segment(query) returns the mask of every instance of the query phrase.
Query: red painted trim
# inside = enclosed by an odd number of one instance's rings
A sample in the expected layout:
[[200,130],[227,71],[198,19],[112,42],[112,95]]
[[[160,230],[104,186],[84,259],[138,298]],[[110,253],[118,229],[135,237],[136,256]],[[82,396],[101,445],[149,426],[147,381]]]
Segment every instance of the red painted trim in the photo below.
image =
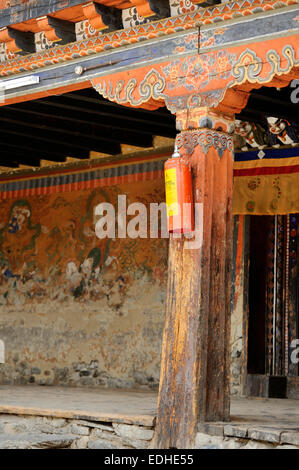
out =
[[250,169],[235,169],[233,173],[234,177],[243,176],[267,175],[282,174],[288,174],[295,173],[299,172],[299,165],[291,165],[293,166],[271,167],[254,168]]
[[39,195],[47,195],[55,193],[79,191],[87,189],[91,190],[100,187],[105,187],[120,184],[126,184],[141,181],[147,181],[160,179],[164,179],[164,170],[157,170],[152,172],[138,173],[131,175],[125,175],[92,180],[85,182],[79,182],[54,186],[34,188],[20,189],[12,191],[6,191],[1,194],[1,200],[8,199],[14,199]]

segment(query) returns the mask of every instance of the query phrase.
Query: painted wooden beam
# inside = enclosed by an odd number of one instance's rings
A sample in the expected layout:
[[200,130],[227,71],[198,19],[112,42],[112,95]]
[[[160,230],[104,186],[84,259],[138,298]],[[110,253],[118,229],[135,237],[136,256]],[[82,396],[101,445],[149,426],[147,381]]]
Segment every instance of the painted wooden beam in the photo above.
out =
[[108,7],[99,3],[91,2],[82,6],[82,10],[85,16],[89,21],[92,26],[97,30],[103,30],[112,31],[122,29],[122,15],[121,10],[113,7]]
[[50,41],[55,42],[59,41],[61,44],[65,44],[70,43],[76,41],[75,24],[69,21],[62,20],[48,16],[37,18],[37,23],[41,31],[44,31],[46,38]]
[[35,47],[34,34],[30,32],[24,32],[8,27],[9,28],[4,28],[0,30],[0,42],[4,42],[6,45],[6,51],[9,52],[22,54],[26,54],[35,52]]
[[137,11],[139,15],[146,18],[147,17],[155,16],[159,18],[165,18],[171,16],[169,0],[132,0],[132,2],[136,7]]
[[221,0],[191,0],[192,2],[193,3],[199,5],[201,7],[206,7],[222,3]]
[[3,9],[1,10],[0,19],[0,28],[6,26],[27,21],[36,18],[49,15],[49,14],[56,13],[62,10],[76,6],[86,3],[86,0],[37,0],[29,0],[29,1],[20,3],[9,8]]
[[[82,43],[82,47],[86,43],[86,51],[92,55],[86,57],[84,49],[84,57],[79,57],[80,51],[77,44],[67,46],[69,51],[64,54],[62,45],[58,65],[55,56],[55,49],[38,57],[32,55],[32,62],[21,63],[14,61],[13,66],[16,73],[30,68],[27,74],[32,74],[32,70],[40,75],[40,83],[26,87],[26,91],[18,90],[9,90],[5,96],[5,103],[9,104],[13,100],[17,100],[20,96],[32,94],[32,100],[35,94],[47,93],[62,86],[69,87],[86,83],[87,87],[91,80],[110,76],[112,80],[115,75],[145,66],[145,64],[159,70],[161,62],[166,66],[168,62],[187,60],[190,65],[190,56],[194,54],[194,61],[198,56],[198,39],[195,31],[188,32],[180,30],[167,37],[157,43],[156,37],[152,40],[144,41],[144,34],[139,37],[136,31],[134,38],[134,44],[126,42],[126,38],[122,39],[119,32],[110,34],[117,36],[118,42],[127,46],[119,49],[117,45],[113,50],[104,50],[103,48],[114,44],[105,34]],[[285,9],[283,8],[231,20],[228,24],[224,22],[213,24],[205,25],[200,28],[201,39],[200,44],[201,53],[210,55],[213,60],[218,52],[222,59],[223,50],[227,49],[228,56],[231,63],[228,65],[226,77],[230,77],[234,80],[232,73],[234,66],[240,58],[238,54],[234,59],[234,47],[242,41],[243,50],[251,50],[254,42],[265,45],[269,41],[269,31],[271,31],[271,41],[281,41],[287,45],[287,41],[292,41],[291,32],[294,36],[298,33],[297,9],[292,6]],[[9,71],[9,60],[6,64],[0,64],[0,72],[5,76]],[[78,65],[85,71],[80,77],[75,71]],[[228,83],[228,78],[220,78],[223,82]],[[210,41],[213,36],[217,37],[217,41]],[[143,38],[142,48],[139,42]],[[293,60],[290,54],[287,59]],[[204,88],[209,88],[209,82]],[[95,52],[102,49],[101,53]],[[220,25],[225,24],[224,29]],[[256,60],[260,60],[257,54]],[[146,29],[147,25],[142,26]]]

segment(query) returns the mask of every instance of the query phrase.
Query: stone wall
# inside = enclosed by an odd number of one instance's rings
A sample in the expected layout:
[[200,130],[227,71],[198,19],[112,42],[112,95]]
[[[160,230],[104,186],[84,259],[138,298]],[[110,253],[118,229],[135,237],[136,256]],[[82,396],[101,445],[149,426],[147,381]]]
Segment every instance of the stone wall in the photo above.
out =
[[[154,427],[112,422],[96,422],[84,420],[32,416],[0,415],[0,449],[66,449],[104,449],[108,450],[119,449],[126,449],[128,453],[123,455],[132,456],[129,450],[140,449],[151,449],[154,432]],[[197,433],[194,449],[299,449],[299,433],[282,430],[274,430],[263,427],[233,426],[229,424],[221,428],[208,429]]]
[[116,207],[118,194],[126,195],[128,204],[135,202],[161,202],[164,198],[164,179],[157,179],[95,189],[37,195],[19,199],[2,199],[0,209],[0,336],[5,345],[5,362],[0,369],[0,383],[9,384],[37,383],[43,385],[99,385],[113,387],[158,387],[167,269],[167,239],[99,239],[95,234],[94,208],[101,202],[111,202]]
[[0,449],[7,448],[45,448],[98,449],[147,449],[153,437],[154,431],[153,427],[113,422],[95,422],[84,420],[31,416],[0,415]]

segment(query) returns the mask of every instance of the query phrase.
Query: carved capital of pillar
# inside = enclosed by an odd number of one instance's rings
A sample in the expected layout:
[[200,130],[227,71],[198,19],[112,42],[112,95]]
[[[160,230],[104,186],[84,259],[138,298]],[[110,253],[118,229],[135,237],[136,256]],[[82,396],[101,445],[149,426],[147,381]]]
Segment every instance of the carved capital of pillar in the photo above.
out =
[[177,130],[182,131],[177,135],[176,142],[178,150],[185,155],[191,156],[197,147],[205,155],[212,152],[217,155],[220,160],[223,156],[224,152],[228,150],[232,158],[234,145],[233,140],[233,135],[235,127],[235,120],[234,115],[221,113],[213,108],[203,107],[199,107],[176,112],[176,122]]
[[195,94],[187,94],[180,96],[168,96],[164,95],[165,103],[167,107],[172,113],[176,115],[177,121],[177,130],[181,131],[206,127],[229,133],[234,133],[234,115],[242,110],[246,106],[249,96],[249,92],[241,89],[219,89]]
[[230,114],[225,114],[215,110],[214,108],[201,107],[197,108],[189,109],[185,110],[176,112],[176,126],[178,131],[184,131],[194,129],[203,129],[201,128],[211,129],[230,134],[234,132],[235,125],[234,124],[234,115]]
[[176,143],[179,152],[185,155],[192,156],[195,150],[198,149],[205,155],[212,153],[216,154],[220,160],[227,150],[233,159],[234,145],[232,135],[227,134],[216,130],[204,128],[205,129],[199,129],[184,131],[177,136]]

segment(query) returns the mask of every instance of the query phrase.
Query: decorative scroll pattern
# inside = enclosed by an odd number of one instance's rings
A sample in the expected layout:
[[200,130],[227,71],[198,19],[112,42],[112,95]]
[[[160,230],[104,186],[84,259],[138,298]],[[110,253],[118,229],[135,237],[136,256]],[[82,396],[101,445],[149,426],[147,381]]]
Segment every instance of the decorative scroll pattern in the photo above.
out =
[[[299,54],[297,59],[295,49],[290,43],[284,46],[280,44],[283,40],[272,40],[278,50],[274,54],[272,50],[259,56],[253,51],[248,49],[242,52],[242,48],[239,48],[240,55],[213,51],[209,54],[204,54],[206,61],[201,57],[190,57],[155,66],[155,68],[143,67],[137,71],[123,72],[94,80],[97,91],[105,97],[120,104],[125,104],[135,107],[154,99],[158,105],[165,100],[167,107],[176,114],[180,109],[193,109],[197,107],[217,107],[224,97],[228,89],[246,82],[263,84],[269,82],[276,76],[281,76],[290,72],[292,68],[299,65]],[[204,62],[205,70],[201,69]],[[265,55],[267,62],[263,63]],[[225,74],[220,71],[225,68]],[[238,102],[232,104],[238,107]],[[285,43],[289,38],[284,38]]]
[[206,130],[197,130],[189,132],[187,131],[182,133],[177,136],[176,142],[178,149],[184,148],[186,152],[191,156],[197,146],[200,146],[204,154],[207,154],[210,148],[214,147],[216,150],[220,159],[221,159],[226,149],[233,153],[233,140],[231,136],[217,132],[210,131]]
[[49,41],[46,36],[44,32],[39,32],[35,34],[35,41],[36,51],[39,52],[43,50],[48,49],[54,46],[56,44],[52,41]]
[[198,108],[199,107],[204,107],[211,108],[216,107],[219,103],[224,97],[225,93],[225,89],[217,89],[219,90],[214,90],[204,93],[196,94],[196,93],[188,95],[174,96],[168,96],[164,94],[165,103],[168,109],[171,113],[175,114],[180,111]]
[[174,16],[184,14],[188,12],[192,12],[200,8],[200,5],[195,4],[190,0],[169,0],[171,12],[171,16]]
[[88,20],[84,20],[84,21],[77,22],[75,26],[76,30],[76,33],[77,41],[85,40],[100,33],[95,30],[91,25]]
[[[270,82],[274,76],[280,76],[289,73],[293,67],[299,65],[299,57],[296,59],[295,49],[290,45],[286,45],[282,50],[282,56],[277,51],[272,49],[268,51],[266,55],[267,63],[266,65],[270,66],[270,69],[266,76],[262,78],[261,73],[263,69],[263,61],[253,50],[247,49],[241,54],[237,62],[232,69],[232,74],[234,78],[228,85],[228,87],[242,84],[246,82],[253,83],[258,83],[262,84]],[[284,62],[286,65],[282,66]]]
[[142,104],[151,100],[163,101],[162,94],[165,87],[165,79],[155,69],[151,69],[145,76],[139,85],[137,78],[131,78],[126,84],[124,80],[119,80],[114,88],[110,80],[108,84],[104,81],[95,86],[96,90],[104,97],[109,99],[110,101],[114,101],[120,104],[129,104],[134,107],[138,107]]
[[[190,93],[194,93],[198,90],[199,80],[201,88],[206,88],[212,80],[227,80],[231,75],[231,71],[238,58],[237,54],[233,54],[221,49],[222,50],[213,51],[204,54],[191,56],[170,61],[166,66],[162,66],[163,73],[167,80],[167,88],[169,91],[183,88]],[[188,50],[185,45],[180,47],[178,52],[184,52]],[[198,41],[197,36],[194,39],[190,34],[192,40]]]

